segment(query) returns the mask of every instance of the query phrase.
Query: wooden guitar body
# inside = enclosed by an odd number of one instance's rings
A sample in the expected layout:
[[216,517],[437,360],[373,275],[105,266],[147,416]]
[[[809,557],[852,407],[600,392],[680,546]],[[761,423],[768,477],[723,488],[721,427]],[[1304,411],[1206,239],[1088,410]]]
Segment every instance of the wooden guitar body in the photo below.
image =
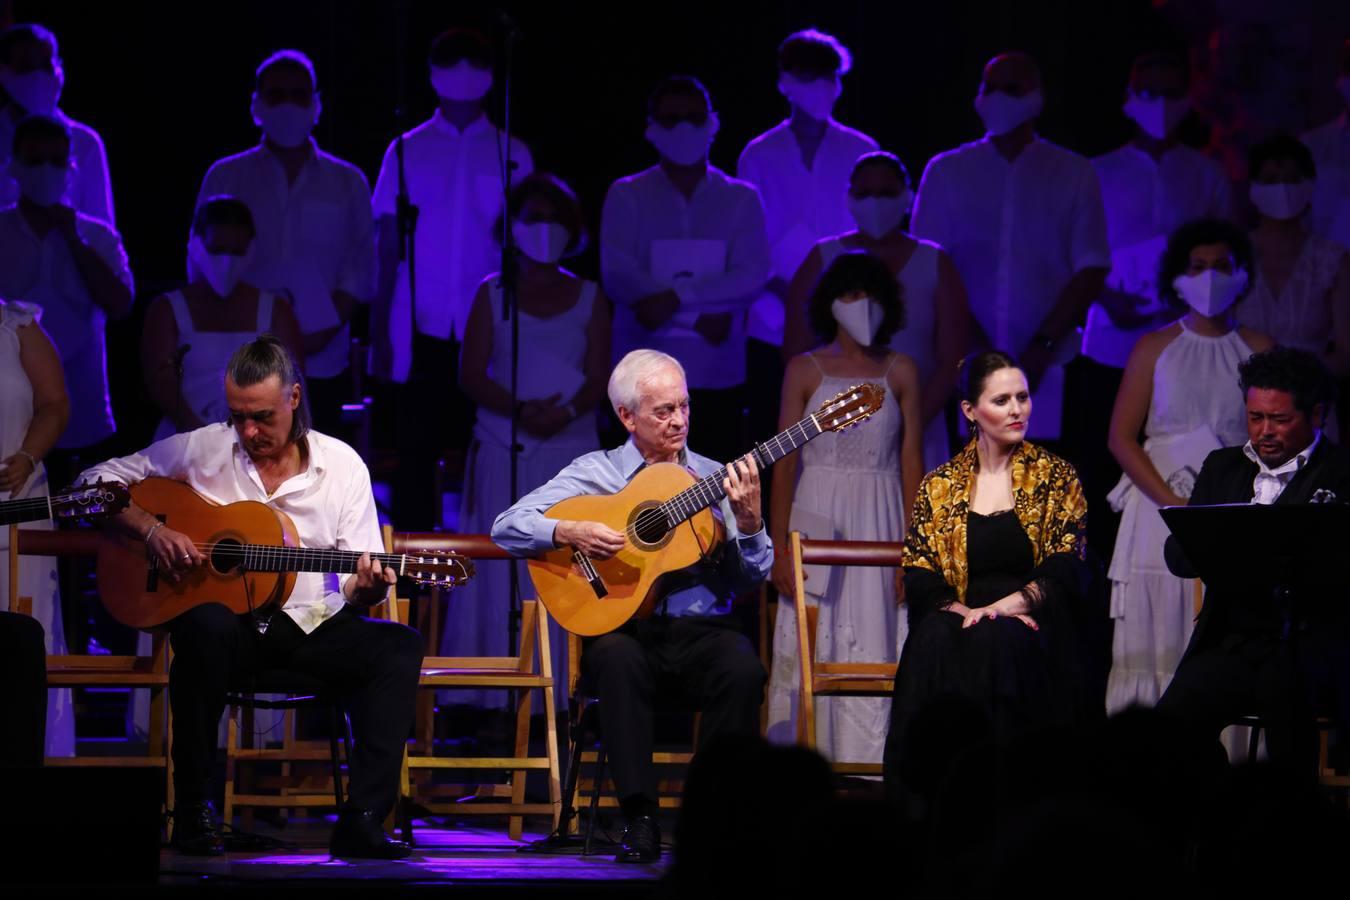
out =
[[222,603],[237,614],[283,605],[291,593],[297,575],[293,572],[250,571],[241,573],[221,550],[246,544],[298,547],[300,543],[294,523],[286,514],[257,501],[243,501],[222,505],[210,502],[181,482],[155,476],[131,487],[131,496],[137,505],[158,517],[168,527],[186,534],[200,547],[206,545],[207,562],[176,584],[158,570],[143,541],[108,530],[102,539],[98,560],[98,586],[104,605],[115,619],[134,628],[153,630],[200,603]]
[[572,547],[557,548],[527,562],[531,579],[548,612],[568,631],[585,636],[604,634],[618,628],[635,615],[646,618],[653,610],[662,578],[694,565],[714,550],[724,537],[724,529],[710,509],[703,509],[671,530],[661,529],[655,540],[645,540],[636,525],[640,513],[653,509],[696,483],[693,476],[677,464],[656,464],[641,470],[623,490],[611,495],[584,495],[560,501],[544,513],[547,519],[597,521],[626,534],[625,548],[608,560],[590,560],[603,588],[581,572]]

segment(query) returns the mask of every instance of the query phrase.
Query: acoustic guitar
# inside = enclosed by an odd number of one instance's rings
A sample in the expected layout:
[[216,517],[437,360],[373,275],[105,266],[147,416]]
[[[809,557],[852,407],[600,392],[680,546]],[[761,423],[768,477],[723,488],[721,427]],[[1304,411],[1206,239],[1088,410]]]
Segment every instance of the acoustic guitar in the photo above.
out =
[[55,495],[17,499],[0,502],[0,527],[32,521],[92,519],[115,515],[127,508],[131,496],[125,486],[119,483],[100,482],[90,485],[82,485]]
[[[294,522],[283,512],[257,501],[243,501],[222,505],[211,502],[181,482],[154,476],[129,488],[134,502],[161,521],[191,538],[207,561],[175,582],[165,576],[141,539],[108,530],[100,544],[97,567],[98,586],[105,607],[117,621],[138,629],[153,630],[201,603],[222,603],[238,615],[252,611],[267,614],[285,605],[299,572],[354,573],[362,552],[301,547]],[[371,560],[421,584],[448,588],[463,585],[474,573],[472,560],[454,553],[392,554],[371,552]]]
[[[724,498],[725,467],[699,480],[678,464],[666,463],[645,466],[622,491],[608,495],[583,495],[558,502],[543,514],[549,519],[597,521],[625,534],[626,545],[612,558],[598,561],[567,545],[528,561],[528,570],[537,593],[550,614],[566,629],[583,637],[604,634],[618,628],[634,616],[649,617],[670,578],[709,555],[724,537],[723,528],[709,508]],[[860,384],[839,393],[799,422],[752,450],[762,471],[822,433],[840,431],[864,421],[880,409],[886,394],[880,385]]]

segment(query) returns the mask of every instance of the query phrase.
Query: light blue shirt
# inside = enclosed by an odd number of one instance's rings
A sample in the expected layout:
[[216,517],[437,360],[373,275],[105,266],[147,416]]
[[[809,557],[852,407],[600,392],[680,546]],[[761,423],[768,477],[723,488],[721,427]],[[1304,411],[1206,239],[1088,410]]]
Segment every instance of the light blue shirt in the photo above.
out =
[[[516,504],[498,516],[491,529],[492,540],[507,551],[523,557],[554,549],[555,520],[544,517],[544,512],[562,500],[581,495],[611,494],[622,490],[646,464],[631,439],[616,449],[592,452],[579,457],[548,482],[520,499]],[[739,535],[730,502],[724,497],[712,507],[727,528],[726,550],[687,569],[692,584],[675,589],[664,598],[665,613],[671,617],[717,615],[729,612],[732,598],[758,586],[770,573],[773,556],[772,544],[764,527],[752,535]],[[700,479],[721,470],[722,464],[684,449],[680,463]]]

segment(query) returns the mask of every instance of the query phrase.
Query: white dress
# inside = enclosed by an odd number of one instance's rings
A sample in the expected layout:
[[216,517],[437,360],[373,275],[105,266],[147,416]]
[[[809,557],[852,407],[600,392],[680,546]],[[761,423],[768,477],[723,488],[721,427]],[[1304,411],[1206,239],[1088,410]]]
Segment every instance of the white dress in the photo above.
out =
[[[1195,610],[1194,580],[1176,578],[1166,568],[1162,549],[1168,532],[1155,503],[1124,476],[1108,498],[1114,508],[1123,513],[1109,574],[1112,585],[1110,614],[1114,620],[1113,657],[1107,692],[1107,713],[1114,713],[1132,704],[1153,705],[1167,687],[1191,635]],[[1237,383],[1238,367],[1253,351],[1235,329],[1220,337],[1206,337],[1187,330],[1182,320],[1180,334],[1161,352],[1155,367],[1144,449],[1162,476],[1179,496],[1188,497],[1205,456],[1214,449],[1246,443],[1245,405]]]
[[[40,309],[32,304],[0,300],[0,458],[8,458],[20,449],[33,417],[33,397],[32,386],[20,362],[18,327],[32,324]],[[60,606],[56,559],[49,557],[22,556],[20,560],[19,594],[32,599],[32,616],[43,626],[47,654],[66,654]],[[50,756],[73,756],[75,748],[74,708],[70,689],[52,689],[48,694],[45,755]],[[5,500],[45,496],[49,493],[45,466],[40,462],[35,472],[17,494],[0,498]],[[0,529],[0,583],[6,599],[1,608],[9,609],[9,527]],[[55,526],[49,521],[37,521],[20,526],[26,529],[50,530]]]
[[[942,248],[929,241],[915,239],[918,245],[896,277],[902,288],[902,296],[906,314],[906,326],[891,337],[890,348],[911,357],[918,369],[921,385],[927,387],[936,370],[936,295],[939,279],[938,269]],[[945,416],[940,413],[925,428],[923,438],[923,463],[925,471],[929,471],[951,459]],[[850,250],[838,237],[820,242],[822,271],[841,254]]]
[[[523,401],[561,394],[560,404],[567,404],[584,383],[588,328],[597,291],[597,283],[585,281],[577,301],[566,311],[543,320],[524,313],[520,316],[518,395]],[[479,560],[474,578],[450,595],[441,644],[443,654],[453,656],[501,656],[516,652],[508,646],[508,619],[510,608],[510,571],[505,560]],[[465,533],[488,534],[496,517],[510,506],[510,418],[480,407],[475,425],[460,513],[460,529]],[[519,429],[518,441],[524,448],[518,459],[517,490],[519,497],[547,482],[577,457],[600,448],[595,414],[583,413],[557,434],[544,440]],[[509,390],[511,329],[501,316],[501,288],[495,281],[488,286],[493,326],[493,345],[488,376]],[[549,632],[559,707],[566,701],[565,669],[566,635],[554,621]],[[503,708],[507,702],[506,691],[446,691],[441,701]],[[533,599],[534,591],[523,562],[517,562],[521,599]]]
[[[812,539],[895,541],[903,539],[905,519],[899,461],[903,424],[897,400],[887,384],[887,398],[879,412],[864,425],[843,432],[823,434],[802,448],[801,467],[789,527]],[[819,604],[816,659],[830,661],[897,661],[907,632],[906,614],[894,601],[894,568],[807,566],[807,603]],[[826,757],[843,762],[880,762],[889,724],[890,700],[880,698],[830,697],[817,700],[817,747]],[[796,617],[790,597],[779,599],[769,686],[768,738],[784,745],[796,741],[800,675]],[[822,382],[808,402],[809,410],[861,379],[822,375]]]
[[[177,328],[179,346],[190,345],[182,360],[181,390],[184,398],[205,425],[225,421],[229,416],[224,394],[224,372],[230,358],[241,345],[270,330],[276,294],[266,291],[260,291],[257,307],[256,330],[233,332],[199,331],[195,328],[187,301],[180,290],[167,295]],[[164,416],[155,434],[156,441],[176,433],[177,429],[170,417]]]

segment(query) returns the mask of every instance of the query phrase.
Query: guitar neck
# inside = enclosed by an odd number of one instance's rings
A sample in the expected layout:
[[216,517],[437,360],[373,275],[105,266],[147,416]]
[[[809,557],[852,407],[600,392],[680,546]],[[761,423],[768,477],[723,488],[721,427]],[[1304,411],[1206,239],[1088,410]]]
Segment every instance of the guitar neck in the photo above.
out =
[[[241,568],[247,571],[262,572],[311,572],[345,574],[355,572],[362,553],[353,551],[250,544],[230,545],[218,544],[207,553],[224,568]],[[372,561],[403,574],[408,557],[402,554],[370,553]]]
[[[725,497],[723,482],[728,478],[728,467],[723,466],[665,502],[661,507],[671,525],[684,521]],[[813,416],[808,416],[771,439],[757,445],[750,451],[755,457],[761,470],[766,469],[825,431]]]
[[52,499],[46,496],[21,499],[0,502],[0,526],[4,526],[45,519],[50,519],[52,515]]

